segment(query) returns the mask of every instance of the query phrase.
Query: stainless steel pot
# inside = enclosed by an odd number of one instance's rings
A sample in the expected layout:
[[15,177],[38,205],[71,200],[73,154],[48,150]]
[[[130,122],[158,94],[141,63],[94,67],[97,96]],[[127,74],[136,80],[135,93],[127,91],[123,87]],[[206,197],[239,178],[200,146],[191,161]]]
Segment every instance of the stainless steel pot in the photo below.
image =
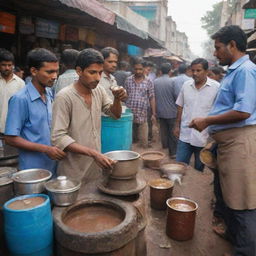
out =
[[14,196],[13,185],[13,180],[8,177],[0,177],[0,209],[2,208],[3,204]]
[[16,195],[23,195],[28,194],[41,193],[45,191],[45,185],[44,187],[45,182],[49,180],[53,174],[49,171],[44,169],[26,169],[28,170],[23,170],[13,174],[12,178],[14,182],[14,190]]
[[81,182],[76,180],[67,179],[67,177],[65,176],[60,176],[55,179],[49,181],[45,183],[45,187],[53,203],[58,206],[68,206],[76,202],[79,190],[81,186]]
[[140,154],[133,151],[121,150],[119,151],[111,151],[104,154],[106,156],[113,160],[117,161],[113,168],[111,175],[112,178],[121,179],[129,179],[134,177],[137,173],[141,166],[141,163]]

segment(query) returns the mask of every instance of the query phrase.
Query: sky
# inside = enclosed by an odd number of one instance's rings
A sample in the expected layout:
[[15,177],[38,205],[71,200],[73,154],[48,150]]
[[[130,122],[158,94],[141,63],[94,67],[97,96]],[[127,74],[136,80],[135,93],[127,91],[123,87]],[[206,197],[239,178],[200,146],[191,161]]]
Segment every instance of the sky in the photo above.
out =
[[200,19],[205,15],[207,11],[212,10],[212,5],[221,1],[219,0],[168,0],[168,15],[171,15],[173,19],[177,25],[177,29],[181,32],[185,32],[188,37],[190,48],[193,53],[201,57],[203,52],[201,45],[205,40],[209,39],[209,38],[205,30],[201,27],[201,23]]

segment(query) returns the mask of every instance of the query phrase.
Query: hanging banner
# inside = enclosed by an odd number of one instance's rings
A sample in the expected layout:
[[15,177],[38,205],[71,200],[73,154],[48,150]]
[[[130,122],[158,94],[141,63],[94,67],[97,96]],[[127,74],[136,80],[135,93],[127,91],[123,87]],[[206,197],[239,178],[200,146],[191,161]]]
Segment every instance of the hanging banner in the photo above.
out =
[[34,25],[32,21],[32,18],[28,16],[23,16],[20,18],[19,27],[19,32],[22,34],[30,35],[34,33]]
[[36,36],[39,37],[49,38],[54,39],[58,39],[59,35],[59,31],[60,25],[58,22],[48,20],[40,18],[37,18],[36,21]]
[[11,34],[15,34],[16,18],[16,16],[5,12],[0,11],[0,32],[8,33]]

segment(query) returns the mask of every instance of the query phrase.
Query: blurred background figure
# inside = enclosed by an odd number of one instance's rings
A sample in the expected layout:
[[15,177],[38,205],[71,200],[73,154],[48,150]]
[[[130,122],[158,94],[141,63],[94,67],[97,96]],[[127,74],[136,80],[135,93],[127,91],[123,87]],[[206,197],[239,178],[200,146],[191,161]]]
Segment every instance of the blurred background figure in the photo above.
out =
[[15,66],[14,69],[14,74],[21,78],[22,80],[24,77],[24,70],[21,68],[17,66]]
[[222,67],[218,66],[212,66],[214,67],[210,67],[208,73],[208,77],[219,82],[221,82],[222,79],[225,73],[224,69]]
[[119,70],[117,70],[117,71],[113,73],[114,78],[115,77],[117,83],[118,84],[116,85],[123,86],[127,77],[131,75],[131,71],[130,73],[129,68],[130,67],[128,62],[124,61],[121,61],[119,64]]
[[58,93],[60,90],[73,83],[77,80],[78,80],[78,76],[76,72],[75,67],[79,51],[78,51],[74,49],[65,49],[62,53],[60,63],[61,61],[62,67],[65,71],[62,75],[59,76],[55,85],[54,86],[54,94]]

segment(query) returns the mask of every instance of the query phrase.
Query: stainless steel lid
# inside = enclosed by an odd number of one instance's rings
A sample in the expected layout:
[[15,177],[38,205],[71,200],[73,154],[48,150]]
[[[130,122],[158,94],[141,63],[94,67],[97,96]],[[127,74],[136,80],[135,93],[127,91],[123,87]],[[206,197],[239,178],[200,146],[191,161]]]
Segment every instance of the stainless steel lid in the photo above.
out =
[[50,171],[43,169],[26,169],[28,170],[23,170],[13,174],[12,178],[15,182],[22,183],[37,183],[49,180],[51,178],[52,174]]
[[13,174],[17,172],[17,168],[11,167],[0,167],[0,178],[3,177],[7,177],[11,178]]
[[0,186],[3,186],[13,183],[13,180],[11,178],[7,177],[0,177]]
[[69,179],[65,176],[59,176],[55,179],[53,179],[45,183],[45,186],[47,190],[51,192],[55,192],[64,193],[73,192],[77,190],[81,187],[81,182],[76,180],[70,179]]

